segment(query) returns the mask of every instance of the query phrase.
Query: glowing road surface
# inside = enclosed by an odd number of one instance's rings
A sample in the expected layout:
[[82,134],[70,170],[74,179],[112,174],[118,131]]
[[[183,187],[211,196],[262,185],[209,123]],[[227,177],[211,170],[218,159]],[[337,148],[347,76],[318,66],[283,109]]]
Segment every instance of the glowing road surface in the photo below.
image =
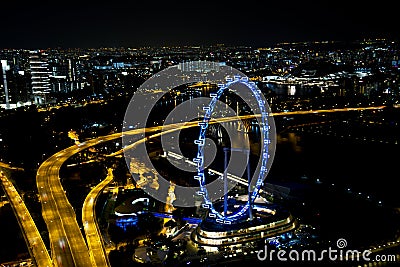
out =
[[[42,204],[42,210],[43,218],[46,223],[48,228],[51,246],[51,252],[54,263],[58,266],[96,266],[96,262],[89,255],[89,250],[75,217],[75,213],[66,196],[60,181],[59,172],[61,167],[66,160],[77,153],[92,146],[116,139],[121,137],[123,133],[116,133],[110,135],[97,138],[72,146],[57,153],[46,160],[39,168],[37,175],[37,185]],[[125,135],[133,135],[159,131],[163,130],[163,134],[171,131],[198,126],[198,122],[190,122],[186,123],[179,123],[134,130],[124,132]],[[383,109],[384,105],[379,107],[351,108],[324,110],[305,111],[283,112],[271,114],[274,116],[281,116],[309,114],[332,112],[352,111],[356,111],[376,109]],[[250,119],[258,116],[256,115],[245,115],[216,119],[210,123],[226,122],[241,119]],[[113,154],[116,155],[122,153],[123,149]],[[158,136],[160,133],[150,136],[150,138]],[[124,149],[131,149],[128,146]],[[101,242],[100,237],[98,242]]]
[[3,173],[0,173],[0,177],[2,182],[3,188],[13,208],[13,209],[21,228],[22,228],[24,236],[28,246],[29,251],[35,262],[38,267],[48,267],[53,266],[53,264],[45,245],[35,224],[28,210],[21,197],[11,182],[7,178]]
[[95,214],[95,206],[96,200],[99,195],[103,190],[113,179],[112,169],[109,167],[107,177],[92,189],[85,199],[82,210],[82,220],[84,227],[87,244],[88,244],[90,257],[95,266],[110,266],[107,255],[104,248],[103,241],[101,237],[100,229],[98,227]]

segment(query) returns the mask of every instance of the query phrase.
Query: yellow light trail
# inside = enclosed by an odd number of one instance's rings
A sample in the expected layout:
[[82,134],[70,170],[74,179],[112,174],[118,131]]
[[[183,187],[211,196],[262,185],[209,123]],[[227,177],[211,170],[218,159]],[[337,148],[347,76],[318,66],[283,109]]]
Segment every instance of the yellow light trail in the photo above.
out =
[[100,230],[97,223],[95,213],[95,204],[97,199],[99,195],[106,186],[113,180],[113,176],[112,169],[109,167],[107,177],[93,188],[89,193],[86,198],[83,205],[82,212],[82,221],[89,250],[89,254],[92,262],[92,266],[102,267],[106,266],[110,266],[108,258],[104,248],[101,236]]
[[[71,251],[68,251],[74,262],[78,262],[80,266],[87,266],[91,261],[89,255],[88,250],[78,226],[73,209],[66,197],[59,178],[59,171],[63,163],[72,156],[90,147],[122,137],[122,135],[134,135],[161,131],[163,132],[154,134],[148,137],[153,138],[167,133],[181,129],[198,126],[198,121],[172,124],[131,130],[100,137],[81,143],[63,150],[55,154],[44,162],[39,168],[37,176],[37,183],[40,196],[48,195],[50,204],[45,206],[42,202],[44,219],[49,229],[49,234],[52,247],[52,252],[53,258],[62,255],[66,261],[65,252],[60,251],[57,244],[60,238],[66,238],[67,244]],[[365,107],[301,111],[271,113],[270,116],[284,116],[338,112],[372,110],[377,110],[382,109],[386,106],[379,106],[377,107]],[[213,119],[209,124],[233,121],[241,119],[249,119],[261,116],[262,115],[243,115],[224,118]],[[122,153],[126,150],[131,148],[129,146],[110,155],[114,156]],[[146,142],[145,137],[137,142]],[[86,260],[86,254],[88,255]]]
[[18,222],[24,235],[25,240],[28,246],[28,250],[31,256],[38,267],[49,267],[53,266],[53,263],[48,252],[39,232],[26,206],[21,197],[11,182],[1,171],[0,176],[2,183],[3,189],[7,196],[15,214]]

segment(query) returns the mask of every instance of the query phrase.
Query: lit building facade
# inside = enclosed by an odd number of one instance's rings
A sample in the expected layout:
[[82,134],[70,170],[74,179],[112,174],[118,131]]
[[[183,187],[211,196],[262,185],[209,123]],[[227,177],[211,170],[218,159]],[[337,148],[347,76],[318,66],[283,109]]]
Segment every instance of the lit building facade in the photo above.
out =
[[9,98],[9,94],[7,80],[6,73],[9,69],[9,64],[8,66],[7,60],[1,60],[1,65],[3,80],[4,95],[5,101],[5,108],[8,109],[10,108]]
[[202,221],[191,235],[191,239],[196,247],[201,247],[210,252],[217,252],[223,247],[244,247],[253,245],[260,242],[264,243],[267,238],[278,236],[294,231],[299,226],[297,219],[292,216],[290,212],[277,206],[271,207],[266,203],[262,204],[259,203],[253,207],[254,219],[243,219],[243,220],[230,225],[225,225],[216,223],[208,218]]
[[49,71],[49,67],[47,59],[47,54],[39,50],[30,51],[29,60],[29,64],[31,77],[32,95],[34,103],[38,105],[46,104],[47,100],[47,95],[51,92],[50,77],[51,72]]

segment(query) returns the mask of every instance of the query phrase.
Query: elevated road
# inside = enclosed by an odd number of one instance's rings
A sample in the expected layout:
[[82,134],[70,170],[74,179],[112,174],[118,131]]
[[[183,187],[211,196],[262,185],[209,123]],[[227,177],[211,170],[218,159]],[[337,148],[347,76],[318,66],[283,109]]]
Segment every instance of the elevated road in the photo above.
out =
[[20,171],[24,171],[24,169],[19,167],[14,167],[9,164],[2,162],[0,162],[0,168],[8,169],[11,170]]
[[[37,174],[36,179],[39,195],[42,205],[42,215],[48,229],[50,242],[51,254],[54,261],[57,266],[79,266],[81,267],[94,266],[89,254],[89,250],[77,221],[75,212],[68,200],[60,180],[59,172],[61,167],[67,159],[87,148],[121,137],[122,133],[118,133],[94,139],[72,146],[61,151],[48,158],[39,168]],[[143,133],[144,129],[139,129],[131,131],[131,134],[136,134]],[[159,129],[152,129],[155,131]]]
[[90,266],[89,254],[84,240],[75,218],[75,213],[72,207],[68,201],[64,191],[58,178],[59,164],[62,159],[67,157],[68,153],[64,156],[64,153],[56,153],[40,166],[37,175],[37,185],[42,207],[42,215],[48,229],[52,256],[57,266]]
[[35,263],[39,267],[52,267],[53,263],[51,258],[36,226],[28,210],[21,197],[13,185],[5,175],[1,171],[0,176],[2,184],[4,191],[7,196],[12,207],[15,215],[22,231],[26,242],[28,246],[28,250],[31,256]]
[[[40,167],[37,173],[37,185],[42,204],[42,211],[43,217],[48,227],[52,254],[52,258],[57,260],[55,263],[59,266],[93,266],[93,261],[90,259],[89,250],[75,217],[75,213],[66,196],[60,181],[59,172],[61,167],[66,160],[76,154],[90,147],[122,137],[122,134],[127,135],[133,135],[160,131],[164,132],[148,136],[151,138],[174,131],[186,128],[198,126],[198,122],[186,122],[133,130],[100,137],[74,145],[55,154],[46,160]],[[350,108],[322,110],[303,111],[283,112],[271,114],[271,116],[283,116],[311,114],[333,112],[356,111],[382,109],[386,106],[378,106],[380,107]],[[209,124],[233,121],[240,119],[249,119],[257,117],[257,115],[244,115],[211,120]],[[137,143],[136,141],[131,147],[127,147],[110,155],[111,156],[120,155],[124,150],[133,148]],[[144,142],[145,138],[139,141]]]
[[90,258],[92,262],[92,266],[98,266],[96,267],[106,266],[110,266],[109,260],[102,241],[101,233],[96,220],[95,211],[95,204],[97,199],[99,195],[103,190],[113,179],[112,169],[109,167],[107,177],[91,190],[87,196],[84,202],[82,210],[82,221],[84,228],[86,239],[88,245]]

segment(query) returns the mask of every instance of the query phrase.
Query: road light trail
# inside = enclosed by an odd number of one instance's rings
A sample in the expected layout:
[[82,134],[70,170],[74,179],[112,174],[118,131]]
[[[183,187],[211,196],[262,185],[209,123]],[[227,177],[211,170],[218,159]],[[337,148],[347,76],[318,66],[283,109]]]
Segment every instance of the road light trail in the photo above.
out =
[[14,167],[9,164],[2,162],[0,162],[0,168],[8,169],[11,170],[20,171],[24,171],[24,169],[19,167]]
[[[71,220],[71,216],[75,217],[75,213],[71,212],[72,207],[64,203],[66,198],[63,190],[61,190],[56,186],[59,181],[53,181],[55,176],[57,176],[57,171],[58,155],[56,155],[51,157],[40,166],[37,175],[37,185],[42,207],[42,216],[47,225],[49,235],[51,252],[54,263],[58,266],[77,266],[74,262],[74,258],[71,251],[72,247],[68,241],[67,233],[64,225],[67,225],[67,223],[59,219],[62,216],[65,220]],[[68,226],[72,223],[69,221]],[[70,234],[74,234],[72,231]]]
[[272,116],[280,116],[299,115],[313,114],[324,113],[340,112],[355,111],[374,110],[380,110],[385,108],[386,106],[382,105],[384,106],[368,107],[359,107],[351,108],[353,107],[345,108],[340,108],[326,109],[314,110],[300,111],[296,111],[280,112],[272,113]]
[[53,260],[56,259],[58,266],[89,266],[91,265],[87,248],[81,232],[76,221],[74,210],[68,200],[62,187],[59,177],[59,170],[64,161],[80,150],[74,147],[70,147],[54,155],[45,161],[40,167],[37,174],[37,185],[42,205],[42,210],[43,218],[47,225],[49,233]]
[[[321,113],[344,112],[353,111],[376,110],[381,110],[387,106],[378,106],[376,107],[365,107],[333,109],[315,110],[303,111],[281,112],[271,113],[270,116],[285,116],[298,115],[317,114]],[[159,130],[164,132],[158,133],[157,136],[182,129],[198,126],[199,121],[193,121],[191,122],[185,122],[163,125],[165,126],[158,126],[147,128],[145,129]],[[221,123],[234,121],[239,120],[252,119],[256,118],[261,117],[261,114],[253,114],[249,115],[244,115],[236,116],[221,118],[212,118],[209,122],[209,124]],[[138,143],[133,143],[107,156],[115,156],[123,154],[124,152],[133,148]],[[132,131],[127,131],[122,134],[128,135],[132,135]],[[157,137],[154,135],[148,137],[152,138]],[[145,140],[139,141],[144,143]]]
[[[122,132],[96,138],[67,148],[55,154],[42,163],[37,173],[36,179],[38,190],[42,205],[42,215],[48,229],[53,262],[58,266],[76,266],[83,267],[92,266],[87,245],[77,222],[75,212],[68,200],[60,181],[59,171],[64,162],[74,155],[90,147],[122,137]],[[143,133],[145,129],[137,129],[129,132],[129,134],[136,134]],[[148,131],[158,131],[157,126],[153,129],[149,128]]]
[[[37,184],[39,193],[41,197],[47,196],[48,201],[42,202],[42,214],[49,231],[53,261],[56,257],[58,265],[62,265],[62,262],[67,262],[69,266],[90,266],[91,262],[87,247],[75,217],[75,213],[72,207],[68,201],[59,178],[59,171],[62,165],[67,159],[89,147],[93,146],[122,137],[122,135],[135,135],[160,131],[165,131],[149,137],[155,137],[159,135],[168,133],[168,131],[174,131],[186,128],[198,126],[198,121],[172,124],[131,130],[100,137],[74,145],[55,154],[44,162],[40,167],[37,174]],[[322,110],[300,111],[272,113],[269,116],[283,116],[298,115],[350,111],[375,110],[383,109],[385,106],[378,107],[350,108]],[[213,119],[209,124],[233,121],[241,119],[252,119],[261,115],[243,115],[224,118]],[[131,147],[126,147],[112,154],[112,156],[119,155]],[[141,143],[147,139],[142,139]],[[58,259],[62,259],[60,263]],[[71,265],[71,258],[73,262]]]
[[88,245],[90,258],[92,262],[92,266],[102,267],[105,266],[110,266],[110,265],[102,240],[100,230],[97,223],[95,213],[95,204],[97,199],[99,195],[102,191],[113,179],[112,169],[109,167],[107,177],[101,182],[94,187],[87,196],[84,202],[82,210],[82,221],[84,228],[86,239]]
[[12,207],[25,238],[26,244],[27,242],[29,252],[32,258],[38,267],[49,267],[53,266],[53,263],[48,252],[39,232],[28,210],[21,197],[13,185],[3,173],[0,173],[2,184],[4,191],[7,196]]

